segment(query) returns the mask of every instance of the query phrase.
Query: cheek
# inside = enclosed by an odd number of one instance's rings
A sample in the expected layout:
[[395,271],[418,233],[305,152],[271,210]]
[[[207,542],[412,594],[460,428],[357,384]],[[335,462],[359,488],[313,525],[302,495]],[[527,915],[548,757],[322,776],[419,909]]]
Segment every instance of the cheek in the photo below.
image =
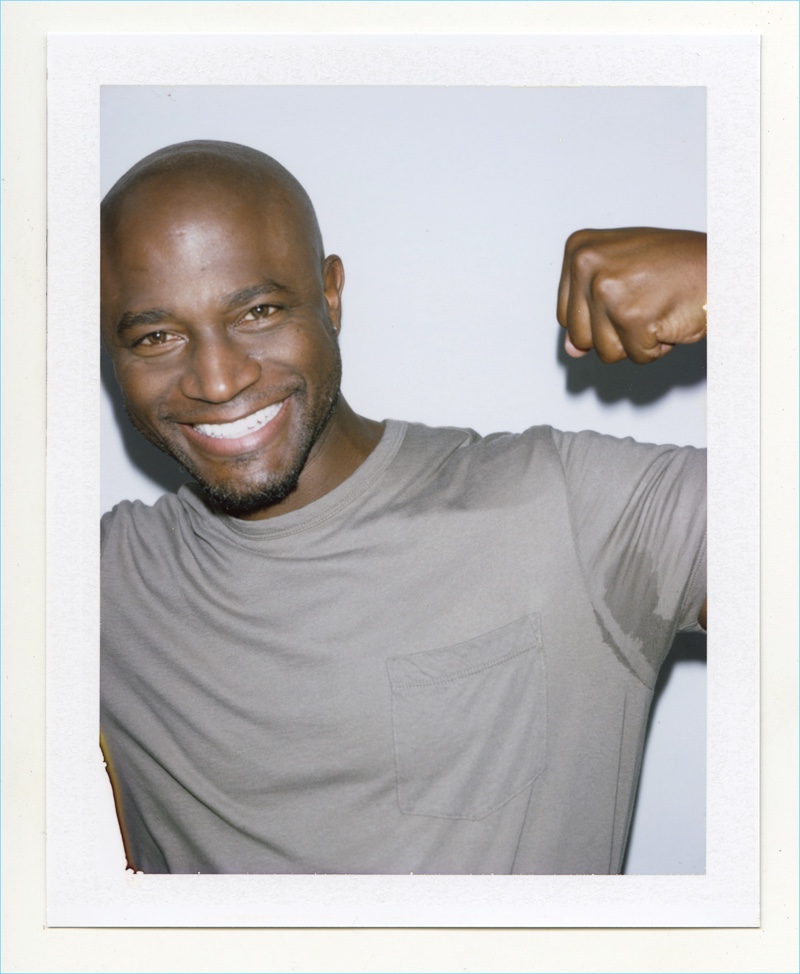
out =
[[143,417],[154,411],[162,401],[168,398],[170,389],[175,385],[175,378],[162,370],[149,370],[133,367],[117,369],[116,376],[128,411]]
[[254,355],[262,364],[265,370],[279,369],[298,374],[309,380],[326,376],[337,367],[338,357],[338,343],[335,334],[325,322],[319,322],[312,328],[301,324],[285,329],[262,347],[254,351]]
[[305,372],[310,384],[327,387],[333,381],[338,382],[340,370],[340,360],[338,348],[335,339],[325,336],[308,348],[308,354],[306,359],[307,365]]

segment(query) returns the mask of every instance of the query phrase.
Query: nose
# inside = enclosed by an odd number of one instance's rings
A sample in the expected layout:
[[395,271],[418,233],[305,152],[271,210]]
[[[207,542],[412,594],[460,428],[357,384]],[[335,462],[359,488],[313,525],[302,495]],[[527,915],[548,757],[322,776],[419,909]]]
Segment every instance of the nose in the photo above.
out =
[[228,402],[260,379],[261,367],[257,360],[247,355],[245,351],[227,336],[217,336],[195,343],[188,366],[181,379],[181,390],[188,398],[216,403]]

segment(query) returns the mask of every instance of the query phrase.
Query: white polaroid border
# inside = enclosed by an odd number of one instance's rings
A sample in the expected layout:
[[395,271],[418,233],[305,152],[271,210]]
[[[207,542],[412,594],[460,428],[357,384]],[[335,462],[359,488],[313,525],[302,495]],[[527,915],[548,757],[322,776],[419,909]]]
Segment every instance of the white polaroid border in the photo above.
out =
[[[49,37],[48,144],[48,566],[47,571],[48,925],[57,926],[218,927],[690,927],[755,926],[759,923],[758,792],[758,593],[759,357],[759,43],[755,36],[712,36],[226,35],[60,34]],[[98,566],[98,427],[90,418],[98,416],[98,94],[103,84],[302,84],[691,85],[708,89],[708,125],[711,336],[709,343],[710,592],[713,616],[709,657],[707,870],[704,876],[553,877],[277,876],[159,876],[126,874],[96,839],[91,817],[105,785],[97,752]]]

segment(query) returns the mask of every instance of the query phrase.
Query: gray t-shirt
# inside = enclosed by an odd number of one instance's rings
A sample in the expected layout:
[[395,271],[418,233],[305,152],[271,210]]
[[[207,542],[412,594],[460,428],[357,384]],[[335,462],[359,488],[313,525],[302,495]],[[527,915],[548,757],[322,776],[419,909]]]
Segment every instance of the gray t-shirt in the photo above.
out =
[[377,448],[345,483],[301,510],[261,521],[241,521],[215,512],[193,484],[151,506],[124,501],[103,519],[101,725],[130,863],[147,872],[306,873],[604,873],[620,871],[630,820],[652,687],[677,628],[693,628],[705,593],[705,453],[691,448],[646,446],[589,433],[561,433],[546,427],[482,438],[470,431],[390,422]]

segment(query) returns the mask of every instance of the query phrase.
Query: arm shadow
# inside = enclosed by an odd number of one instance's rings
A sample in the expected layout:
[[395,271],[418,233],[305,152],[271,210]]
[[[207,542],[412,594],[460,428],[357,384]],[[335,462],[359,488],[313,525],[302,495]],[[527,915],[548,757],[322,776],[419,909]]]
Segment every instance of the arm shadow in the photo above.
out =
[[[707,636],[705,632],[678,632],[664,663],[661,668],[654,690],[642,754],[646,755],[654,719],[661,699],[669,683],[672,674],[677,664],[692,663],[705,666],[707,661]],[[639,795],[638,788],[630,823],[635,822]],[[628,857],[626,852],[623,864],[622,875],[626,872]]]
[[612,403],[625,399],[640,406],[655,402],[676,386],[692,386],[703,382],[706,377],[706,342],[677,346],[664,357],[645,366],[637,365],[627,359],[612,365],[603,363],[594,351],[579,359],[569,357],[563,347],[564,332],[559,328],[557,339],[557,361],[566,372],[566,389],[569,395],[579,395],[589,388],[593,388],[599,400],[605,403]]
[[175,492],[184,484],[191,479],[190,475],[172,459],[148,442],[132,425],[127,415],[114,374],[111,362],[106,352],[101,351],[101,381],[112,402],[115,421],[121,435],[126,455],[131,464],[165,492]]
[[679,663],[690,662],[706,664],[707,656],[707,636],[705,632],[697,631],[677,633],[664,663],[661,668],[654,690],[651,712],[653,714],[665,690],[675,666]]

